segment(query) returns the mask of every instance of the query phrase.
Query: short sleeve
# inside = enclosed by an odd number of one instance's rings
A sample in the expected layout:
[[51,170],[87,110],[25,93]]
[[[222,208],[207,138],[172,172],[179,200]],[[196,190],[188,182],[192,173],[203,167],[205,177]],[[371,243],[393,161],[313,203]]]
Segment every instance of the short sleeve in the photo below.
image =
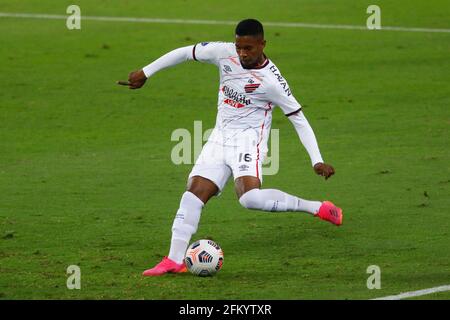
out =
[[297,113],[301,110],[301,106],[292,93],[285,79],[282,81],[276,81],[272,86],[271,95],[270,99],[272,103],[279,106],[283,111],[286,116],[289,116]]
[[192,55],[194,60],[207,63],[218,65],[221,58],[227,55],[227,50],[228,48],[227,43],[221,42],[204,42],[194,45]]

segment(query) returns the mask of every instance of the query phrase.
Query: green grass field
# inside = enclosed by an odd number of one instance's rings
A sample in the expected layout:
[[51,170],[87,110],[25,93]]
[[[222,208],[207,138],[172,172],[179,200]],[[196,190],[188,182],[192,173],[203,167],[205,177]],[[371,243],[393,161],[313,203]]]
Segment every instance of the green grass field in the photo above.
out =
[[[192,166],[172,164],[170,154],[176,143],[169,138],[176,128],[193,129],[194,120],[203,120],[203,130],[215,126],[218,74],[214,66],[190,62],[157,74],[140,90],[131,91],[114,84],[171,49],[203,41],[233,41],[233,25],[155,24],[123,22],[82,21],[82,30],[67,30],[65,20],[0,18],[0,299],[368,299],[450,284],[450,165],[450,33],[266,27],[267,55],[278,65],[304,110],[316,134],[323,157],[336,168],[336,175],[327,182],[314,174],[308,157],[292,126],[279,109],[274,111],[272,128],[280,130],[280,169],[277,175],[264,177],[264,187],[280,189],[307,199],[331,200],[344,209],[344,225],[338,228],[305,214],[256,212],[242,208],[236,198],[231,180],[221,196],[208,202],[195,238],[213,237],[225,251],[224,267],[215,278],[200,278],[187,274],[143,279],[140,273],[168,254],[171,225]],[[236,21],[252,16],[264,22],[298,22],[328,24],[366,25],[368,1],[232,1],[224,2],[184,1],[82,1],[77,1],[83,15],[220,20]],[[379,1],[383,26],[450,28],[450,4],[445,0]],[[72,1],[0,0],[0,12],[64,14]],[[67,290],[67,266],[78,265],[81,269],[81,290]],[[366,286],[368,265],[381,267],[381,290],[369,290]],[[422,297],[426,299],[450,299],[450,291]]]

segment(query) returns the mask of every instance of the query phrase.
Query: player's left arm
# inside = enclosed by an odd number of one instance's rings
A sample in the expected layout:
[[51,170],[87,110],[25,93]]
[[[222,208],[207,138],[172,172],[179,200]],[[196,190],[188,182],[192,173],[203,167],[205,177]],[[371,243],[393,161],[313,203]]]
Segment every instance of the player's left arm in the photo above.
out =
[[318,145],[318,143],[313,130],[308,121],[303,113],[301,109],[295,113],[288,116],[288,118],[294,126],[297,133],[303,145],[307,151],[311,159],[312,164],[315,172],[319,175],[324,176],[326,180],[335,173],[335,169],[331,165],[324,163]]
[[304,114],[303,114],[301,105],[297,101],[293,95],[286,82],[285,83],[286,85],[282,87],[277,82],[272,92],[272,101],[281,108],[293,125],[299,137],[301,142],[309,154],[314,170],[317,174],[323,176],[327,179],[335,173],[335,169],[330,165],[325,163],[321,155],[316,137],[313,130]]

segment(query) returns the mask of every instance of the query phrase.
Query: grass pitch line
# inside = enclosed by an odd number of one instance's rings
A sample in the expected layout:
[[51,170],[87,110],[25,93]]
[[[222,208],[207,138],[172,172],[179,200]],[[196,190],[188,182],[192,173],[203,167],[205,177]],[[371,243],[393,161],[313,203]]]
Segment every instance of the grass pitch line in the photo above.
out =
[[434,293],[439,292],[450,291],[450,285],[445,285],[443,286],[442,286],[426,289],[421,290],[402,293],[398,295],[393,295],[374,299],[371,300],[400,300],[402,299],[416,297]]
[[[236,25],[238,21],[210,20],[180,19],[139,18],[129,17],[85,16],[81,15],[82,20],[100,21],[117,22],[154,23],[179,24],[220,25]],[[337,29],[360,30],[368,30],[366,26],[348,25],[318,24],[308,23],[285,22],[264,22],[265,26],[281,27],[300,28],[327,29]],[[0,17],[19,18],[52,19],[67,19],[68,15],[41,14],[27,13],[14,13],[0,12]],[[381,31],[419,32],[444,33],[450,33],[450,29],[421,28],[409,27],[404,27],[382,26]]]

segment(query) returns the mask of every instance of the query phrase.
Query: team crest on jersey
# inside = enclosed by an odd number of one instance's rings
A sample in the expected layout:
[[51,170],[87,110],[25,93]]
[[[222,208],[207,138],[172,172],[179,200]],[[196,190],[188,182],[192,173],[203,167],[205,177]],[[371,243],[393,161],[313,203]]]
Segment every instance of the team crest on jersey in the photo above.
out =
[[251,83],[244,86],[244,88],[246,93],[252,93],[262,84],[258,83]]

